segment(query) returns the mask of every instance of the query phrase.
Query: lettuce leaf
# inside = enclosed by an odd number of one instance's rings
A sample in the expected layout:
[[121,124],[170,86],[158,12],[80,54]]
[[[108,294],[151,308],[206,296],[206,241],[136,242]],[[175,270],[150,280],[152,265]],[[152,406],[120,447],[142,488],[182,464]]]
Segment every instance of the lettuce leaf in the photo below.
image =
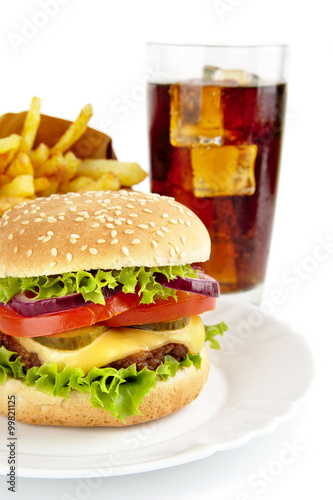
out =
[[111,367],[101,368],[93,368],[85,375],[82,369],[67,366],[58,373],[56,363],[45,363],[40,367],[33,367],[24,372],[24,365],[18,357],[11,362],[11,356],[17,354],[1,346],[0,351],[0,385],[4,384],[8,376],[20,380],[28,386],[33,387],[38,391],[53,396],[60,396],[67,399],[72,390],[78,390],[84,394],[90,393],[91,397],[90,402],[93,407],[104,409],[123,421],[129,416],[140,414],[139,407],[143,399],[155,387],[157,379],[165,380],[176,375],[178,369],[191,366],[193,364],[200,369],[201,358],[199,354],[195,355],[188,354],[183,361],[177,362],[172,356],[166,356],[164,364],[160,365],[154,372],[145,368],[138,372],[135,365],[117,370]]
[[229,329],[225,322],[221,321],[219,324],[213,325],[208,325],[210,326],[205,325],[205,342],[209,342],[209,347],[216,350],[220,350],[221,349],[220,345],[218,341],[215,337],[219,335],[223,336],[224,332],[228,330]]
[[82,270],[56,275],[19,278],[8,277],[0,279],[0,302],[7,304],[15,295],[30,291],[36,300],[65,296],[76,292],[81,293],[86,301],[91,301],[95,303],[105,305],[105,300],[102,292],[103,286],[113,289],[121,284],[123,293],[138,293],[141,298],[140,303],[147,304],[155,302],[155,298],[167,298],[173,296],[176,300],[176,291],[161,285],[155,279],[156,274],[163,274],[169,281],[178,277],[184,277],[197,278],[197,272],[189,264],[182,266],[144,267],[129,267],[118,270],[108,270],[86,271]]

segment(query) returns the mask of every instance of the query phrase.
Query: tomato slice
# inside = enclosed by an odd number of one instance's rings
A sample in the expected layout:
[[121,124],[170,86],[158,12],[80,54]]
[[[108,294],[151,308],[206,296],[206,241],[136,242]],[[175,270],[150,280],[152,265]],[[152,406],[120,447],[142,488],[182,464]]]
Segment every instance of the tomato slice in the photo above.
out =
[[103,325],[114,327],[137,325],[142,324],[169,321],[184,317],[194,316],[215,308],[216,298],[178,291],[177,294],[177,302],[172,298],[165,300],[160,300],[153,304],[139,304],[136,308],[129,309],[109,319],[102,322]]
[[177,302],[172,298],[147,305],[139,303],[140,299],[138,295],[120,292],[106,300],[105,306],[98,304],[92,304],[61,312],[30,317],[24,317],[6,307],[0,306],[0,330],[7,335],[22,337],[34,337],[51,335],[65,331],[92,325],[98,323],[111,327],[116,327],[175,320],[182,317],[194,316],[215,308],[216,298],[177,291]]
[[114,316],[137,306],[140,299],[136,294],[127,294],[120,292],[105,301],[105,306],[98,304],[92,304],[69,310],[50,314],[46,314],[32,317],[24,317],[6,307],[0,306],[0,330],[4,333],[8,335],[20,337],[29,337],[46,336],[81,327],[88,326],[101,322]]

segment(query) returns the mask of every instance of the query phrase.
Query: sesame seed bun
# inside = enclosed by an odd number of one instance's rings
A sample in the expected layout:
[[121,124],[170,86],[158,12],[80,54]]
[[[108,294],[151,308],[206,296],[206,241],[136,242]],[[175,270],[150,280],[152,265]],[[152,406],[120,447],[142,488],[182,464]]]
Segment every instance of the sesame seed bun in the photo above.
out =
[[32,387],[28,387],[18,380],[10,379],[1,387],[0,396],[0,414],[7,415],[8,409],[8,395],[17,395],[16,420],[26,423],[41,425],[51,425],[75,427],[109,426],[116,427],[147,422],[170,414],[182,408],[194,400],[199,394],[206,383],[209,371],[209,360],[207,350],[203,347],[201,354],[202,360],[201,369],[197,369],[194,365],[190,367],[180,369],[174,377],[164,381],[157,381],[156,386],[144,399],[139,408],[141,415],[135,415],[127,418],[125,423],[113,417],[111,413],[99,408],[93,408],[90,403],[90,394],[83,394],[78,391],[72,391],[67,399],[58,396],[54,397],[37,391]]
[[68,193],[24,202],[5,213],[0,220],[0,249],[1,253],[0,276],[25,277],[58,274],[72,271],[96,269],[117,269],[134,266],[147,266],[182,265],[189,263],[207,261],[210,253],[210,238],[204,225],[195,214],[172,198],[151,194],[123,190],[116,192],[104,192]]

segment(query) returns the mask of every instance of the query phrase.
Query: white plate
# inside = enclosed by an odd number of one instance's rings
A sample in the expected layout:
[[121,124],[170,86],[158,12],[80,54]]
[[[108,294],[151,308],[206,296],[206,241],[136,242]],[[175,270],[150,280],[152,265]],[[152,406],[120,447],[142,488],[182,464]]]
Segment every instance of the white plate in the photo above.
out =
[[[291,416],[311,385],[314,369],[312,354],[304,338],[291,330],[289,326],[263,314],[260,309],[254,306],[221,300],[215,312],[203,315],[204,322],[209,325],[224,319],[230,328],[221,341],[222,351],[210,350],[211,370],[207,384],[198,398],[188,406],[174,414],[154,422],[124,429],[42,427],[16,423],[18,475],[24,477],[55,478],[75,478],[111,476],[143,472],[178,465],[209,456],[219,450],[226,450],[243,445],[254,437],[274,429],[279,422]],[[0,474],[8,474],[7,419],[0,416]]]

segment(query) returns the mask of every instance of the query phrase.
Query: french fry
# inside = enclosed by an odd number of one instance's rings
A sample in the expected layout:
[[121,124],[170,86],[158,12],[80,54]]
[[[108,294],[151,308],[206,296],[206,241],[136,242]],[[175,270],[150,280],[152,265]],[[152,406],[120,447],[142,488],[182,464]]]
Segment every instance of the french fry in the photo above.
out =
[[128,187],[139,183],[145,179],[147,175],[137,163],[121,162],[109,159],[84,159],[80,165],[78,171],[78,175],[89,176],[96,180],[100,179],[100,176],[109,172],[113,172],[120,180],[121,186]]
[[4,174],[0,174],[0,186],[4,185],[5,184],[6,184],[11,181],[11,179],[8,175]]
[[16,134],[12,134],[5,138],[0,139],[0,173],[2,173],[10,163],[13,159],[15,154],[18,149],[21,142],[21,137]]
[[17,134],[11,134],[10,136],[3,138],[0,139],[0,154],[6,153],[13,150],[15,151],[18,149],[21,142],[21,137]]
[[34,179],[34,187],[35,193],[45,192],[49,187],[50,189],[51,184],[50,180],[46,177],[40,177]]
[[94,182],[93,189],[94,191],[105,190],[110,190],[115,191],[119,190],[121,185],[120,183],[120,179],[112,172],[108,172],[108,173],[102,175],[99,179]]
[[87,176],[79,176],[68,182],[61,184],[59,190],[61,193],[74,192],[83,192],[91,190],[93,190],[93,185],[94,187],[95,182],[94,180]]
[[56,176],[60,183],[65,176],[65,172],[67,168],[67,164],[65,159],[62,153],[57,153],[52,156],[45,162],[35,168],[35,177],[47,177]]
[[41,165],[43,163],[48,160],[50,153],[50,149],[46,144],[42,143],[40,143],[36,149],[30,152],[30,159],[33,166],[33,167],[37,167]]
[[27,153],[32,149],[36,136],[40,122],[41,117],[40,114],[40,108],[41,102],[39,98],[33,97],[28,113],[27,113],[23,127],[22,136],[22,141],[19,148],[19,151]]
[[34,170],[29,157],[27,154],[23,153],[19,153],[16,157],[12,162],[7,169],[5,173],[8,176],[12,179],[17,176],[29,174],[30,175],[34,175]]
[[80,159],[76,157],[74,153],[70,151],[68,151],[64,156],[64,157],[66,164],[66,171],[64,171],[63,180],[63,182],[67,182],[75,177],[76,174],[81,163]]
[[59,153],[63,153],[69,149],[83,134],[86,131],[88,122],[92,115],[92,106],[88,103],[81,111],[76,121],[72,123],[63,135],[53,147],[52,146],[51,152],[52,154]]
[[2,216],[5,211],[19,204],[24,201],[25,201],[25,197],[10,197],[0,196],[0,216]]
[[59,192],[59,182],[56,177],[48,177],[47,179],[49,183],[49,186],[46,188],[38,192],[38,196],[48,197],[49,196],[53,194],[55,194]]
[[35,195],[34,187],[34,179],[32,175],[19,175],[12,180],[8,183],[0,187],[0,195],[10,197],[30,197]]

